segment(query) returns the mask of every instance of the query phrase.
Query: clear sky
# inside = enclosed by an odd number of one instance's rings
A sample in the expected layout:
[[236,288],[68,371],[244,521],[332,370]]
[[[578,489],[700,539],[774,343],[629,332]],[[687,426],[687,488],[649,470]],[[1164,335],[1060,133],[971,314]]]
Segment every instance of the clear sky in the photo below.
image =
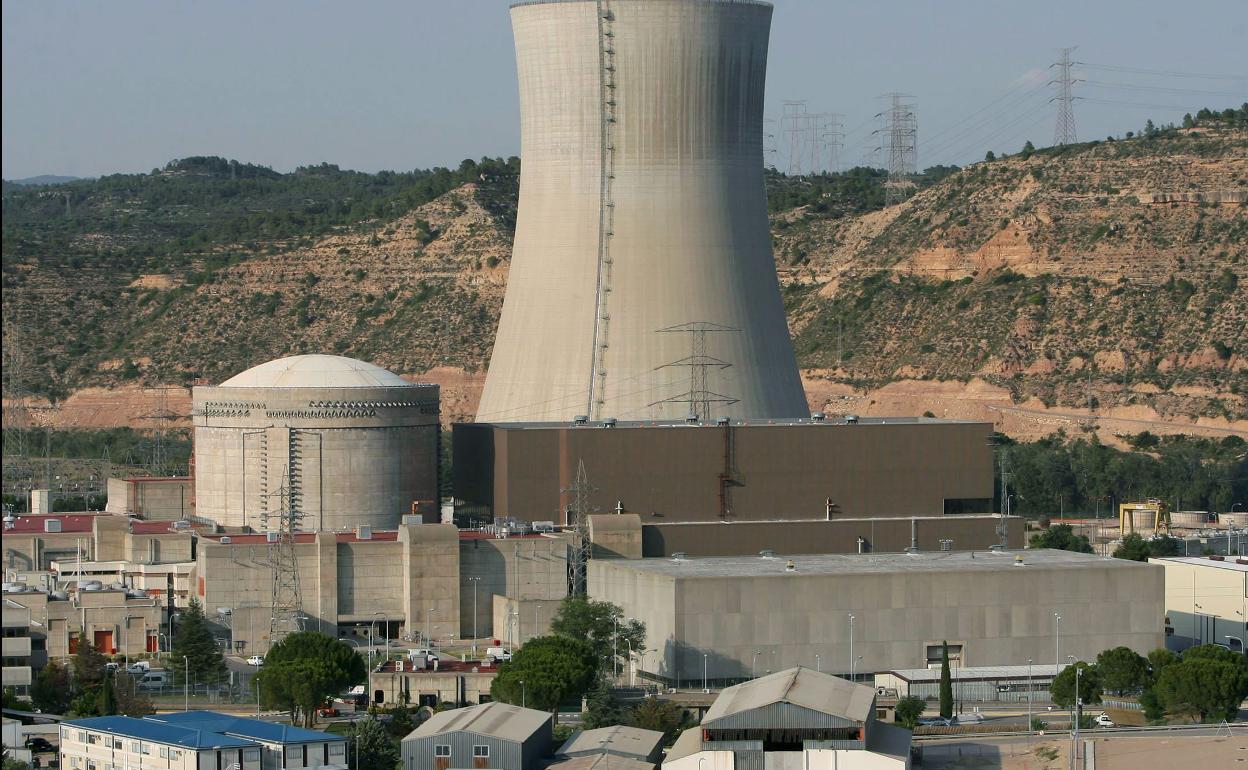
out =
[[[458,164],[465,157],[517,154],[519,145],[513,49],[505,0],[262,0],[5,0],[3,7],[2,175],[7,179],[43,174],[89,176],[122,171],[145,171],[187,155],[219,155],[290,170],[299,165],[326,162],[368,171]],[[1076,118],[1080,140],[1140,129],[1147,117],[1165,123],[1205,105],[1236,106],[1248,99],[1248,0],[939,0],[776,0],[768,81],[768,116],[780,118],[783,99],[805,99],[811,112],[840,112],[847,135],[840,163],[852,166],[865,157],[885,91],[912,94],[918,121],[918,166],[979,160],[987,149],[1015,152],[1027,138],[1039,146],[1052,142],[1054,114],[1048,80],[1059,46],[1079,46],[1074,59],[1099,67],[1078,67]],[[777,131],[783,166],[785,134]],[[1176,72],[1220,77],[1182,77]]]

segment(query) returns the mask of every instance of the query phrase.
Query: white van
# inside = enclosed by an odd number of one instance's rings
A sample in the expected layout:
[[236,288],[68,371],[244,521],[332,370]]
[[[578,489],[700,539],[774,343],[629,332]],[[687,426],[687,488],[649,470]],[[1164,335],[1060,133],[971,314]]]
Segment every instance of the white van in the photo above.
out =
[[499,662],[510,661],[512,656],[510,650],[504,647],[498,646],[496,647],[487,647],[485,651],[485,657]]
[[138,687],[142,689],[159,689],[171,684],[170,678],[165,670],[149,670],[138,683]]

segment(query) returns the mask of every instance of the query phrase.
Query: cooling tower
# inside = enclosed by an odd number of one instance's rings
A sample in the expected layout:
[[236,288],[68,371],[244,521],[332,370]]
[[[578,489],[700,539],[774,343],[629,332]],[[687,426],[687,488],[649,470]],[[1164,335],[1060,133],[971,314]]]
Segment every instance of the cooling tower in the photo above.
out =
[[517,3],[511,9],[517,57],[522,133],[522,175],[512,263],[500,324],[477,420],[499,422],[569,420],[580,414],[593,418],[646,419],[725,416],[755,418],[804,416],[807,410],[778,289],[767,218],[762,155],[762,115],[771,5],[743,0],[553,0]]

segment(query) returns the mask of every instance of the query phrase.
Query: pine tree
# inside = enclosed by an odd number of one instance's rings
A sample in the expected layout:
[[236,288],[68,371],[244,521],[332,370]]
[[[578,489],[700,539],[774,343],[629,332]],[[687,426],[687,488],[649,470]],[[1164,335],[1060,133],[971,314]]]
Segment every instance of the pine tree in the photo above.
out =
[[118,705],[112,676],[106,676],[103,681],[99,693],[97,711],[99,716],[110,716],[118,714]]
[[205,619],[202,607],[197,599],[192,599],[181,615],[171,650],[171,660],[176,684],[182,685],[185,677],[189,676],[191,684],[215,682],[223,675],[226,669],[222,653]]
[[583,718],[583,728],[592,729],[620,724],[624,721],[623,712],[618,701],[612,696],[607,680],[601,676],[587,695],[587,708]]
[[948,641],[943,641],[942,646],[942,662],[939,693],[940,707],[940,716],[947,719],[953,717],[953,696],[950,669]]

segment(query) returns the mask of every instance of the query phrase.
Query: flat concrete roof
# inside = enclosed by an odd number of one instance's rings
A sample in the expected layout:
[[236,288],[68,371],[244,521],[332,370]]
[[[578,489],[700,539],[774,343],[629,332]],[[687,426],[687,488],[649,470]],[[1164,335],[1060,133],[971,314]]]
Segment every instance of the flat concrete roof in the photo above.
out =
[[[1067,665],[1035,664],[1031,666],[1023,665],[980,667],[952,667],[951,676],[958,681],[1026,680],[1030,678],[1055,678]],[[940,668],[915,668],[911,669],[897,669],[885,672],[910,683],[927,682],[939,682],[941,675]]]
[[1221,560],[1212,559],[1206,556],[1200,557],[1171,557],[1151,558],[1149,562],[1167,562],[1180,563],[1202,567],[1248,572],[1248,560],[1238,559],[1231,557],[1225,557]]
[[[1035,568],[1044,569],[1077,569],[1082,568],[1139,569],[1146,566],[1140,562],[1058,550],[1028,550],[1017,551],[975,551],[921,552],[914,554],[778,554],[773,557],[693,557],[681,559],[661,558],[595,560],[599,563],[621,569],[685,578],[772,577],[823,575],[885,574],[906,572],[993,571]],[[1023,556],[1024,567],[1016,566],[1016,556]],[[794,571],[787,571],[788,561],[794,562]]]
[[[747,419],[730,418],[727,425],[734,427],[799,426],[841,426],[938,424],[989,424],[985,421],[916,417],[857,417],[855,422],[849,422],[843,417],[829,415],[826,419],[799,418]],[[591,420],[580,424],[570,421],[538,422],[482,422],[470,424],[509,430],[555,429],[571,428],[586,429],[607,429],[607,423],[602,420]],[[618,420],[612,425],[612,429],[629,428],[713,428],[722,426],[714,420],[695,422],[680,420]]]

